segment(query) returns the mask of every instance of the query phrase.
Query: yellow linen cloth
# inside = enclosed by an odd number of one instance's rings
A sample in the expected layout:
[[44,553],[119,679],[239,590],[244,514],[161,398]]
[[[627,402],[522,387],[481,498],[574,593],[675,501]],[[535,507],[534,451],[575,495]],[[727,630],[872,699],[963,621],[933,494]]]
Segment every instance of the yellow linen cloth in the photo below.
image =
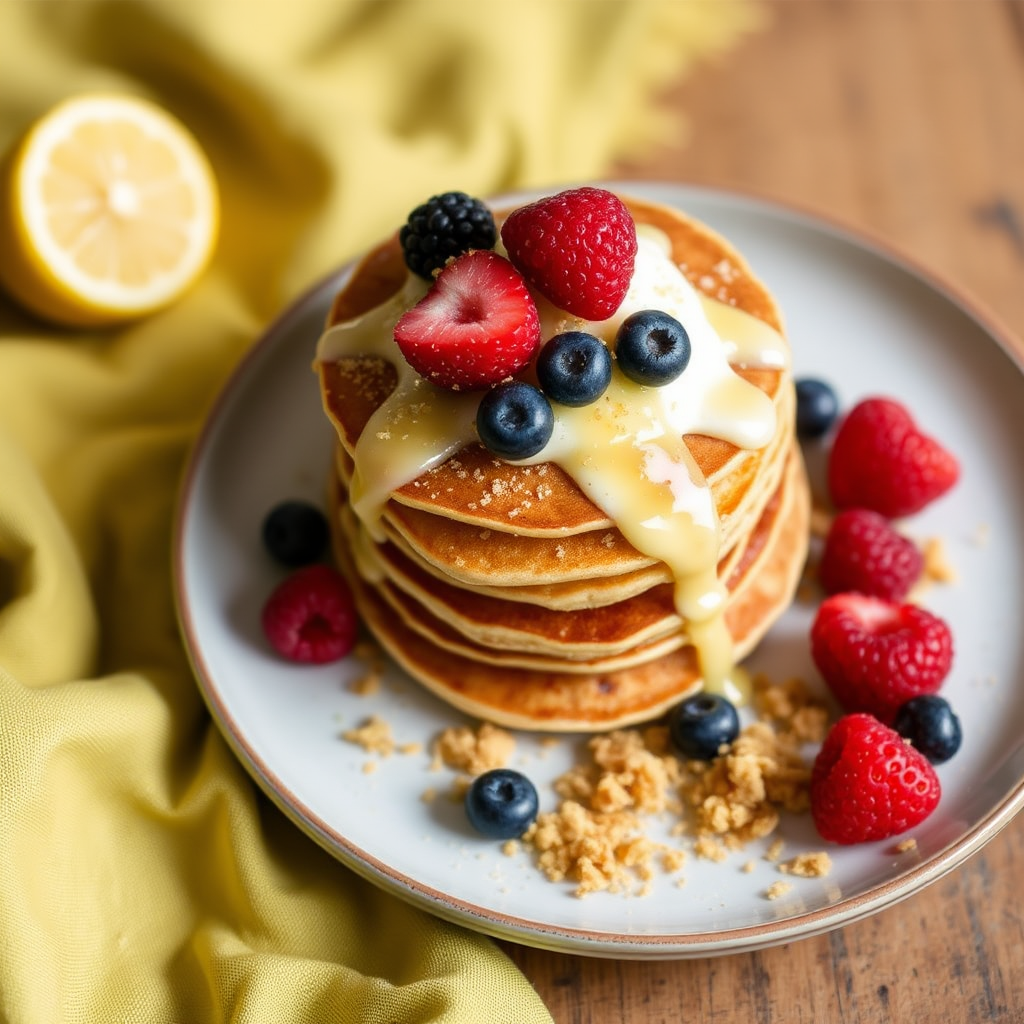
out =
[[117,2],[0,2],[0,148],[54,103],[76,93],[101,89],[145,96],[170,109],[196,134],[214,164],[223,199],[222,237],[212,266],[189,295],[164,312],[117,330],[75,332],[48,327],[0,296],[0,1017],[6,1024],[208,1022],[541,1022],[551,1018],[528,983],[492,941],[434,918],[359,879],[303,835],[260,795],[205,712],[178,634],[170,584],[171,526],[180,472],[209,403],[234,364],[274,314],[308,285],[402,221],[408,209],[435,192],[455,188],[477,193],[599,177],[617,156],[640,153],[660,127],[652,94],[695,59],[727,46],[757,13],[746,4],[706,0],[488,3],[316,0]]

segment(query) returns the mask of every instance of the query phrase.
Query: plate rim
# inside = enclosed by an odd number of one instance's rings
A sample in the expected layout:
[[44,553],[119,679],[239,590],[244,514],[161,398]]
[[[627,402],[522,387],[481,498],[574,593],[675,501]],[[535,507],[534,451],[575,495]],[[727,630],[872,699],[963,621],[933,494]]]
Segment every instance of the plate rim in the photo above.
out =
[[[481,907],[408,877],[352,843],[312,811],[250,748],[220,696],[213,674],[207,669],[192,623],[184,562],[185,541],[195,481],[211,439],[236,394],[289,325],[325,292],[332,293],[351,271],[358,254],[302,290],[260,332],[232,368],[208,404],[187,455],[177,486],[171,535],[171,569],[174,606],[182,643],[199,692],[226,743],[265,795],[301,831],[357,875],[433,915],[502,940],[555,951],[623,959],[681,959],[748,951],[817,935],[853,923],[916,894],[966,861],[997,835],[1024,807],[1024,775],[974,826],[913,867],[871,888],[823,907],[774,920],[717,931],[649,934],[622,933],[548,924]],[[991,338],[1024,376],[1024,342],[994,312],[967,290],[877,232],[810,206],[746,189],[667,179],[600,179],[588,183],[678,205],[685,193],[700,201],[745,206],[760,215],[796,222],[806,229],[836,238],[897,268],[955,306]],[[521,201],[576,184],[540,188],[523,188],[489,197],[489,201]]]

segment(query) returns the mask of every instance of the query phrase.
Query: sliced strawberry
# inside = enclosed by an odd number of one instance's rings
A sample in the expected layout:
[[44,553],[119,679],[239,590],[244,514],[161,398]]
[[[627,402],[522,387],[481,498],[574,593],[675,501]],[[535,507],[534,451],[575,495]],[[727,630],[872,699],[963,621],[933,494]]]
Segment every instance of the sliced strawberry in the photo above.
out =
[[473,250],[447,264],[422,300],[400,317],[394,332],[395,340],[404,357],[418,373],[440,387],[455,390],[485,389],[516,373],[528,363],[541,340],[538,310],[522,276],[509,261],[489,250]]

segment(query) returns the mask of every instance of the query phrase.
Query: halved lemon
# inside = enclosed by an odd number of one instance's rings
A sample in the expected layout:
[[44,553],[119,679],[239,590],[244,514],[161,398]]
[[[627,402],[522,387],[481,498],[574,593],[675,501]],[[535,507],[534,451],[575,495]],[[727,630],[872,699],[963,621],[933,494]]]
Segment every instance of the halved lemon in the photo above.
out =
[[0,191],[0,281],[15,300],[46,319],[75,326],[107,324],[141,316],[169,304],[197,280],[210,259],[218,233],[219,203],[214,173],[198,142],[184,125],[159,106],[132,96],[84,95],[60,103],[35,123],[5,161]]

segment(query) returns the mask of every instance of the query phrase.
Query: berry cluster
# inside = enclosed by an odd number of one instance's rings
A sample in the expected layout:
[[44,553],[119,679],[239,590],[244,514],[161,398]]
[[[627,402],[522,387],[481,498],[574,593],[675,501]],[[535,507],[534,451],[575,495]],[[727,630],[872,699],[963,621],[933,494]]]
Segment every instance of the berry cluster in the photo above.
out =
[[923,560],[918,548],[897,530],[891,519],[918,511],[951,489],[960,473],[955,458],[935,440],[922,433],[903,404],[878,396],[860,401],[841,420],[835,392],[822,380],[797,381],[798,432],[803,439],[822,438],[838,423],[828,455],[827,474],[830,495],[838,511],[826,536],[819,565],[819,580],[827,596],[818,609],[811,629],[810,644],[813,661],[845,714],[833,726],[816,759],[811,782],[811,811],[821,837],[843,844],[894,836],[927,818],[938,803],[941,786],[932,766],[955,755],[961,740],[960,723],[946,700],[937,694],[950,671],[953,655],[953,635],[944,620],[906,599],[922,572]]
[[[398,320],[393,337],[406,360],[421,375],[439,387],[454,390],[483,390],[477,428],[481,440],[493,453],[506,458],[526,458],[542,450],[551,435],[554,419],[550,401],[577,407],[597,400],[611,380],[611,356],[603,341],[583,331],[568,332],[548,341],[536,363],[541,388],[514,378],[532,362],[541,340],[535,293],[566,312],[586,320],[604,321],[620,307],[632,277],[637,246],[635,224],[621,199],[606,190],[586,187],[564,191],[515,210],[502,225],[501,236],[508,259],[492,251],[497,239],[493,218],[481,201],[460,193],[445,193],[414,209],[399,236],[407,266],[434,282],[424,298]],[[639,318],[623,335],[618,354],[624,372],[645,383],[661,383],[680,373],[689,357],[689,340],[679,324],[653,312],[634,315]]]

